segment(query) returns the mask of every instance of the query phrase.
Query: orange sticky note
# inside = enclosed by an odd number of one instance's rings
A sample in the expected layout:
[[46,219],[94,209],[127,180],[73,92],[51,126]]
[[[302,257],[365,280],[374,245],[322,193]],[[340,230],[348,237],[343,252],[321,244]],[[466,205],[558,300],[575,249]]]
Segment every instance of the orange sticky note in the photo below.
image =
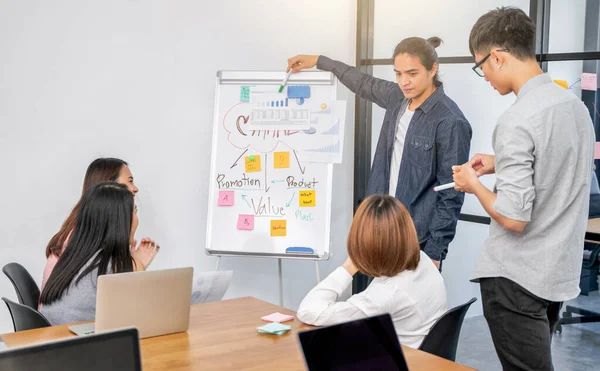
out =
[[555,83],[560,86],[566,89],[568,89],[568,84],[567,80],[553,80],[554,82]]
[[287,224],[286,220],[271,220],[270,223],[270,235],[274,237],[277,236],[286,236],[287,234]]
[[274,168],[289,168],[290,166],[290,153],[288,152],[274,152]]
[[245,156],[245,169],[247,173],[256,172],[260,172],[261,170],[261,160],[260,155],[252,155],[250,156]]
[[302,207],[315,207],[316,205],[316,190],[301,190],[297,193],[299,193],[299,206]]

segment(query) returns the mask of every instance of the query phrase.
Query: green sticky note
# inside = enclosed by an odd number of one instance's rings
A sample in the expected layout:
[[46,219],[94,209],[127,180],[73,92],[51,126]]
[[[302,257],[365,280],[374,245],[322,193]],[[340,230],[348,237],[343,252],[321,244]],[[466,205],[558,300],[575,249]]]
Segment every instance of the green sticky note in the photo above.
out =
[[290,330],[291,330],[291,326],[287,325],[283,325],[279,323],[275,322],[274,322],[257,328],[258,332],[261,333],[280,335],[284,334],[285,333]]
[[250,87],[248,86],[241,86],[240,89],[240,102],[249,102],[250,100]]

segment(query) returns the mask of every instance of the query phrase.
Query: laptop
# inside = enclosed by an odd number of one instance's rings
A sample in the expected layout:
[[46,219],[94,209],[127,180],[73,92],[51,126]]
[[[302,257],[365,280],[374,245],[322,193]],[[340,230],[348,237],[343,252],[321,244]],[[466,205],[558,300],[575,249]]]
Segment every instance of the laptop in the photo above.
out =
[[187,331],[189,327],[193,273],[193,267],[104,275],[98,277],[95,323],[90,323],[69,326],[69,330],[78,335],[86,335],[126,327],[136,327],[139,331],[140,338],[144,338]]
[[98,371],[142,371],[138,331],[133,328],[83,337],[77,337],[19,348],[0,351],[0,370],[22,371],[37,370],[52,371],[75,370]]
[[407,366],[390,314],[381,315],[298,333],[299,340],[301,344],[307,369],[312,371],[341,370],[386,370],[409,371]]

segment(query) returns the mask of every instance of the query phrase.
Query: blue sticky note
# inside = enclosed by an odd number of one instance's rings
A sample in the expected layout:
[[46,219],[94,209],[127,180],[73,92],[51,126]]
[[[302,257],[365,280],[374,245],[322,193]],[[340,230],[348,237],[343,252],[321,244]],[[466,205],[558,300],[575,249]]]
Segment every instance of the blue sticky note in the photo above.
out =
[[287,87],[287,97],[290,98],[298,99],[303,98],[310,98],[310,86],[294,86],[292,85]]

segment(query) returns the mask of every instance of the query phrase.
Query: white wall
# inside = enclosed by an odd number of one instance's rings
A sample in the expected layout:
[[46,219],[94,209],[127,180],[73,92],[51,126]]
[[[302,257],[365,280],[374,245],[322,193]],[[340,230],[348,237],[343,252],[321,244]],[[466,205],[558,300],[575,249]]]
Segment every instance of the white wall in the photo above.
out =
[[[85,170],[90,161],[99,156],[120,157],[129,162],[140,190],[137,198],[140,221],[138,236],[151,236],[163,246],[153,265],[153,269],[192,265],[198,270],[213,270],[216,258],[204,254],[215,72],[220,69],[275,70],[285,68],[287,58],[298,53],[326,54],[353,65],[355,56],[356,2],[352,0],[307,0],[294,6],[290,3],[276,0],[235,1],[151,0],[141,1],[93,0],[0,0],[0,156],[4,162],[0,192],[0,266],[15,260],[23,264],[39,282],[45,262],[44,247],[78,199]],[[345,259],[345,238],[352,217],[353,131],[353,97],[341,86],[337,98],[349,100],[344,162],[334,170],[331,260],[320,264],[322,276],[330,272]],[[222,258],[221,268],[235,270],[233,283],[226,297],[251,296],[278,303],[276,260],[260,259]],[[315,284],[313,262],[284,261],[284,306],[295,309],[306,292]],[[0,307],[0,333],[12,331],[9,315],[3,303]],[[12,287],[3,274],[0,278],[0,295],[17,300]]]

